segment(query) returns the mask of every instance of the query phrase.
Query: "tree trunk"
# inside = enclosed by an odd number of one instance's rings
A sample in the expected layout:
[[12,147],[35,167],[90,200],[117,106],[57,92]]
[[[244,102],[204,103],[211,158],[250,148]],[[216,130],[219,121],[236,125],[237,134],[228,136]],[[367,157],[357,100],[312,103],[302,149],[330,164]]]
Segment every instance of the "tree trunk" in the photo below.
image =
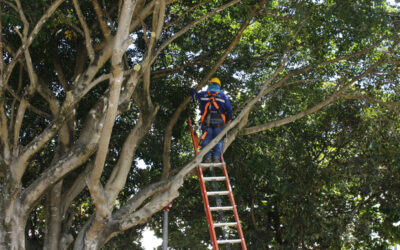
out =
[[62,180],[53,186],[53,187],[48,193],[46,199],[46,227],[47,225],[46,231],[45,240],[43,248],[45,250],[59,249],[59,244],[61,228],[61,214],[60,210],[62,187]]
[[8,178],[6,180],[0,182],[1,197],[0,204],[0,249],[25,249],[25,230],[26,216],[21,216],[20,211],[21,206],[20,205],[19,195],[20,191],[20,186],[12,185]]
[[8,246],[6,239],[7,232],[5,224],[5,209],[6,211],[5,202],[5,197],[4,192],[5,194],[5,188],[6,184],[3,182],[3,178],[0,178],[0,188],[1,192],[0,199],[0,249],[6,249],[6,246]]

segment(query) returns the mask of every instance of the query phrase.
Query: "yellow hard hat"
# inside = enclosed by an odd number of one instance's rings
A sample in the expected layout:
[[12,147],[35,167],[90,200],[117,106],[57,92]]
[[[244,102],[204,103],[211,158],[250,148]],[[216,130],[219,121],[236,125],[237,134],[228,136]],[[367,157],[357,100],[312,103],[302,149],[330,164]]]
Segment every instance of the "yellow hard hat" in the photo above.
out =
[[213,83],[217,83],[221,88],[221,83],[219,79],[220,78],[215,77],[213,78],[209,81],[209,84]]

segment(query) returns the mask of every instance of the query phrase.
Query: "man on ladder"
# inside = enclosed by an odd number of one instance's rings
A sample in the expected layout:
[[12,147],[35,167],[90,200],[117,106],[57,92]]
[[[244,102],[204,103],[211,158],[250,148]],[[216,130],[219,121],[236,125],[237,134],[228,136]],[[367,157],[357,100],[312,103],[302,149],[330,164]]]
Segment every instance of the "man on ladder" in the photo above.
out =
[[[200,145],[201,147],[205,147],[213,139],[225,128],[225,124],[231,120],[232,120],[232,107],[229,99],[221,90],[221,81],[217,77],[213,77],[209,82],[207,91],[202,91],[196,94],[196,90],[192,88],[190,90],[190,94],[200,101],[201,121],[200,119],[202,133]],[[217,163],[221,161],[221,154],[223,147],[222,139],[217,145],[204,156],[203,161],[205,163],[210,163],[212,162]]]

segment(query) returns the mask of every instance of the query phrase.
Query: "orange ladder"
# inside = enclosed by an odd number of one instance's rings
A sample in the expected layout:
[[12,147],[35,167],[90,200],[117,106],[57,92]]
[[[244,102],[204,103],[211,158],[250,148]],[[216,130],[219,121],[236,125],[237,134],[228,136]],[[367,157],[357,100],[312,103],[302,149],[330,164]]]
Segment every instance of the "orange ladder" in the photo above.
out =
[[[222,156],[221,157],[221,163],[202,163],[197,167],[197,171],[200,183],[201,191],[211,239],[214,250],[218,250],[219,249],[218,245],[223,244],[241,244],[242,250],[247,250],[243,233],[240,222],[238,213],[228,175],[226,165]],[[238,239],[217,239],[216,230],[214,230],[219,227],[229,227],[232,229],[236,228]],[[224,221],[216,223],[213,221],[212,212],[227,212],[229,211],[233,213],[234,222],[226,222]],[[218,206],[210,207],[209,196],[218,197],[228,197],[229,199],[230,206]],[[221,181],[225,181],[226,189],[228,190],[207,191],[206,182],[218,182]],[[198,153],[198,138],[194,132],[191,120],[189,117],[189,125],[195,153],[196,157]],[[221,168],[223,173],[221,176],[204,176],[204,171],[208,168]]]

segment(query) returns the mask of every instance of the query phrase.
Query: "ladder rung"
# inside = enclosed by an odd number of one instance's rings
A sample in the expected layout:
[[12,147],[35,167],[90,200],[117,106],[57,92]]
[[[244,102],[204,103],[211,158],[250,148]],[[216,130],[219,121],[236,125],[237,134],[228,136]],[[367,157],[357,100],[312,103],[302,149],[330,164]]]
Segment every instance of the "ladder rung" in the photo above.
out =
[[222,162],[220,163],[200,163],[200,166],[205,168],[212,167],[220,167],[224,166],[222,165],[226,163]]
[[223,244],[236,243],[240,243],[243,241],[240,239],[228,239],[226,240],[217,240],[218,245],[219,244]]
[[214,223],[214,227],[218,227],[231,226],[237,226],[237,222],[223,222],[221,223]]
[[203,180],[206,181],[222,181],[226,179],[225,176],[215,176],[213,177],[203,177]]
[[210,210],[213,211],[229,210],[233,210],[233,206],[222,206],[220,207],[210,207]]
[[229,193],[229,191],[213,191],[209,192],[206,192],[206,194],[210,196],[223,195],[228,195]]

